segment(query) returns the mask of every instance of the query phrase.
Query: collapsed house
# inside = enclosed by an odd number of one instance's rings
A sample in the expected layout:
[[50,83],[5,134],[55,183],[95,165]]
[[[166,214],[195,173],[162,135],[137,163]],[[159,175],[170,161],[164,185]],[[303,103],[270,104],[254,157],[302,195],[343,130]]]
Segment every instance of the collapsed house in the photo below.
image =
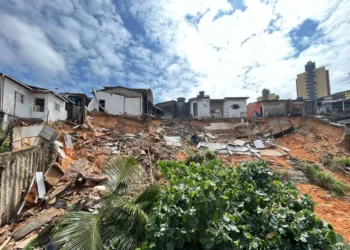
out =
[[322,114],[341,115],[350,114],[350,90],[347,91],[339,92],[326,97],[318,98],[317,101],[317,112],[318,114]]
[[102,89],[94,92],[94,98],[90,102],[88,106],[88,111],[93,112],[105,112],[114,115],[118,115],[139,116],[143,114],[155,115],[157,108],[154,107],[153,102],[153,93],[151,89],[142,89],[128,88],[120,86],[113,87],[106,86]]
[[181,97],[177,98],[177,101],[173,100],[160,103],[154,105],[162,110],[156,117],[160,119],[167,120],[173,119],[176,118],[189,118],[190,116],[190,112],[189,103],[185,103],[185,98]]
[[66,104],[71,101],[50,90],[25,84],[22,82],[6,74],[0,73],[0,101],[0,127],[4,129],[7,127],[10,122],[17,118],[32,119],[37,119],[54,122],[58,120],[66,120],[67,117]]
[[90,97],[83,93],[71,93],[65,92],[67,93],[61,93],[61,95],[65,97],[71,101],[71,102],[66,104],[67,108],[67,121],[71,121],[69,122],[84,124],[86,120],[86,117],[85,110],[89,103],[91,99]]

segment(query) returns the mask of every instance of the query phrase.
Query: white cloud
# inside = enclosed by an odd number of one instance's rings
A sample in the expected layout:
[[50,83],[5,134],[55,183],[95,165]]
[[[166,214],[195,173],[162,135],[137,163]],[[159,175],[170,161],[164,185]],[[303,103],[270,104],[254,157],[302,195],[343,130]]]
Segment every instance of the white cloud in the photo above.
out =
[[[16,58],[9,58],[9,60],[13,60],[20,64],[23,64],[20,62],[28,62],[24,64],[33,64],[43,70],[48,70],[52,72],[61,72],[65,70],[65,63],[64,58],[53,49],[49,41],[40,28],[33,26],[27,24],[17,18],[4,13],[0,13],[0,21],[3,25],[0,31],[2,38],[8,45],[8,49],[12,52],[12,56],[16,55]],[[6,62],[4,57],[2,61]]]
[[[0,53],[1,65],[17,66],[21,62],[19,70],[26,72],[32,70],[41,76],[43,69],[57,75],[54,84],[74,82],[76,88],[81,90],[95,86],[125,84],[136,87],[149,87],[154,89],[156,99],[163,101],[181,96],[192,97],[202,90],[216,98],[227,96],[250,96],[253,102],[265,87],[285,98],[296,97],[295,76],[304,70],[304,64],[310,60],[316,61],[317,66],[326,66],[330,72],[332,91],[339,91],[347,87],[346,72],[350,71],[348,64],[350,57],[350,43],[348,15],[350,11],[350,2],[345,0],[271,1],[245,0],[246,10],[237,9],[226,0],[165,0],[125,1],[129,6],[117,8],[111,0],[103,0],[83,2],[79,1],[38,0],[33,2],[21,0],[2,3],[3,7],[9,14],[1,14],[0,23],[3,27],[0,31],[0,49],[5,52]],[[300,26],[308,18],[320,23],[317,30],[324,36],[301,37],[299,43],[309,48],[298,54],[289,35],[290,31]],[[121,11],[129,11],[127,17],[132,19],[130,24]],[[274,20],[274,27],[267,32],[268,25]],[[139,25],[141,31],[134,33],[135,25]],[[190,22],[191,18],[197,22]]]

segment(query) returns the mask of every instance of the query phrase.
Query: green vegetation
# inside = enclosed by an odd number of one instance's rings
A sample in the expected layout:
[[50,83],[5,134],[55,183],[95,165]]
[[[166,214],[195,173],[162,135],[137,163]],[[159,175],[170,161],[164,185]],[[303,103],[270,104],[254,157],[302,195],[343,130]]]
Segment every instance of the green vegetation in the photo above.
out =
[[[247,249],[350,249],[343,241],[342,237],[334,232],[332,226],[316,217],[314,213],[314,204],[310,198],[304,195],[300,197],[298,191],[292,183],[281,183],[277,174],[269,170],[266,162],[262,161],[245,163],[236,168],[225,165],[210,152],[202,152],[190,156],[185,162],[165,161],[158,162],[157,167],[169,182],[161,188],[152,185],[135,198],[128,196],[130,189],[140,177],[142,171],[134,157],[113,158],[106,166],[105,172],[109,179],[106,184],[110,191],[101,200],[98,213],[72,212],[65,215],[58,223],[54,236],[56,243],[60,244],[62,249],[76,250],[87,249],[129,250],[138,248],[144,250],[158,250]],[[313,165],[304,165],[304,171],[312,176],[318,176],[321,182],[325,182]]]
[[90,213],[81,211],[68,213],[60,220],[53,239],[65,249],[77,250],[84,249],[105,249],[128,250],[133,250],[139,246],[144,240],[146,235],[145,227],[154,202],[157,200],[159,189],[157,186],[150,186],[141,194],[135,198],[127,196],[127,192],[139,178],[141,173],[141,169],[134,157],[122,157],[112,159],[106,167],[106,173],[109,178],[107,185],[110,192],[101,199],[99,213]]
[[300,197],[294,185],[290,183],[284,184],[280,182],[278,176],[269,170],[266,162],[251,162],[243,164],[236,168],[225,166],[221,161],[213,160],[200,164],[193,162],[189,164],[171,161],[159,162],[158,167],[171,184],[163,186],[147,225],[147,238],[140,249],[172,250],[177,249],[315,249],[350,249],[343,241],[341,236],[332,231],[332,226],[321,220],[317,219],[313,212],[314,205],[310,198],[304,195]]
[[321,168],[314,164],[305,163],[301,163],[300,167],[299,167],[310,180],[315,182],[315,183],[321,187],[331,191],[338,195],[344,195],[348,192],[350,191],[350,187],[344,183],[332,176],[331,174],[324,171]]
[[200,151],[196,153],[189,155],[185,161],[185,162],[188,166],[191,162],[193,162],[201,164],[206,161],[212,160],[217,158],[215,152],[208,150],[205,151]]
[[337,158],[336,157],[335,162],[345,167],[350,167],[350,158]]
[[345,169],[350,167],[350,158],[334,158],[334,156],[332,154],[328,153],[326,155],[322,157],[320,161],[323,165],[324,166],[333,171],[344,171]]

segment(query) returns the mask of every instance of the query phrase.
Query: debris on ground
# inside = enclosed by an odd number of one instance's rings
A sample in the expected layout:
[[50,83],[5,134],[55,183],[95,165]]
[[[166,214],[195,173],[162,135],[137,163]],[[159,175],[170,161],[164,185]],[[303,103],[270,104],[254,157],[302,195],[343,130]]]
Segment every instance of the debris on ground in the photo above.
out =
[[[303,123],[300,118],[277,118],[239,123],[207,121],[172,121],[164,122],[139,120],[112,116],[108,117],[91,115],[87,117],[87,123],[82,125],[75,125],[63,123],[58,123],[53,131],[48,128],[40,135],[47,140],[51,140],[54,145],[53,160],[43,172],[39,172],[35,175],[28,189],[17,218],[12,224],[0,229],[0,244],[7,241],[8,246],[14,246],[16,240],[18,248],[24,246],[41,231],[43,226],[53,221],[65,211],[75,207],[85,211],[96,211],[95,205],[107,189],[103,182],[108,178],[102,174],[105,163],[111,158],[117,156],[134,156],[145,171],[144,182],[135,184],[137,191],[163,177],[154,167],[158,160],[172,160],[185,161],[188,156],[204,149],[213,151],[224,161],[233,165],[237,165],[245,161],[255,159],[261,159],[269,161],[271,167],[287,180],[297,183],[299,190],[310,192],[325,209],[327,201],[331,202],[332,206],[341,200],[337,198],[327,199],[322,196],[328,193],[321,189],[307,189],[308,181],[304,173],[298,170],[293,159],[297,159],[317,163],[321,156],[329,152],[338,157],[347,155],[343,148],[343,128],[338,127],[334,128],[310,119]],[[339,233],[343,234],[349,232],[341,220],[347,221],[345,200],[342,200],[345,214],[339,214],[339,220],[329,220]],[[331,219],[324,208],[319,210],[316,205],[316,212],[319,217],[327,220]]]

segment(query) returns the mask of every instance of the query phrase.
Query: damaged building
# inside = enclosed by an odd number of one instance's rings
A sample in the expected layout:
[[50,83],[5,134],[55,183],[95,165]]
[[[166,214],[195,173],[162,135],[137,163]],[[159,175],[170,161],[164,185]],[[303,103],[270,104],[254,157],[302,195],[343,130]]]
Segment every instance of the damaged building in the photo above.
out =
[[112,87],[106,86],[102,89],[94,92],[94,98],[90,102],[88,106],[88,111],[93,112],[106,112],[113,115],[119,115],[138,116],[143,114],[147,114],[151,115],[156,113],[156,109],[153,104],[153,93],[151,89],[144,89],[128,88],[120,86]]
[[161,113],[156,117],[164,120],[168,120],[178,118],[189,118],[190,116],[190,111],[189,104],[184,101],[187,100],[183,97],[179,97],[178,99],[177,97],[177,101],[173,100],[160,103],[156,104],[155,106],[161,109]]
[[35,86],[28,85],[6,74],[0,73],[0,96],[1,94],[0,103],[0,122],[2,128],[6,128],[10,122],[16,118],[23,119],[39,119],[45,121],[50,121],[54,122],[58,120],[66,120],[67,117],[66,104],[71,102],[64,97],[59,95],[53,91]]
[[247,117],[247,99],[250,97],[226,97],[222,99],[210,99],[209,95],[205,95],[205,91],[200,91],[196,98],[191,98],[189,101],[190,112],[193,118],[234,118]]

